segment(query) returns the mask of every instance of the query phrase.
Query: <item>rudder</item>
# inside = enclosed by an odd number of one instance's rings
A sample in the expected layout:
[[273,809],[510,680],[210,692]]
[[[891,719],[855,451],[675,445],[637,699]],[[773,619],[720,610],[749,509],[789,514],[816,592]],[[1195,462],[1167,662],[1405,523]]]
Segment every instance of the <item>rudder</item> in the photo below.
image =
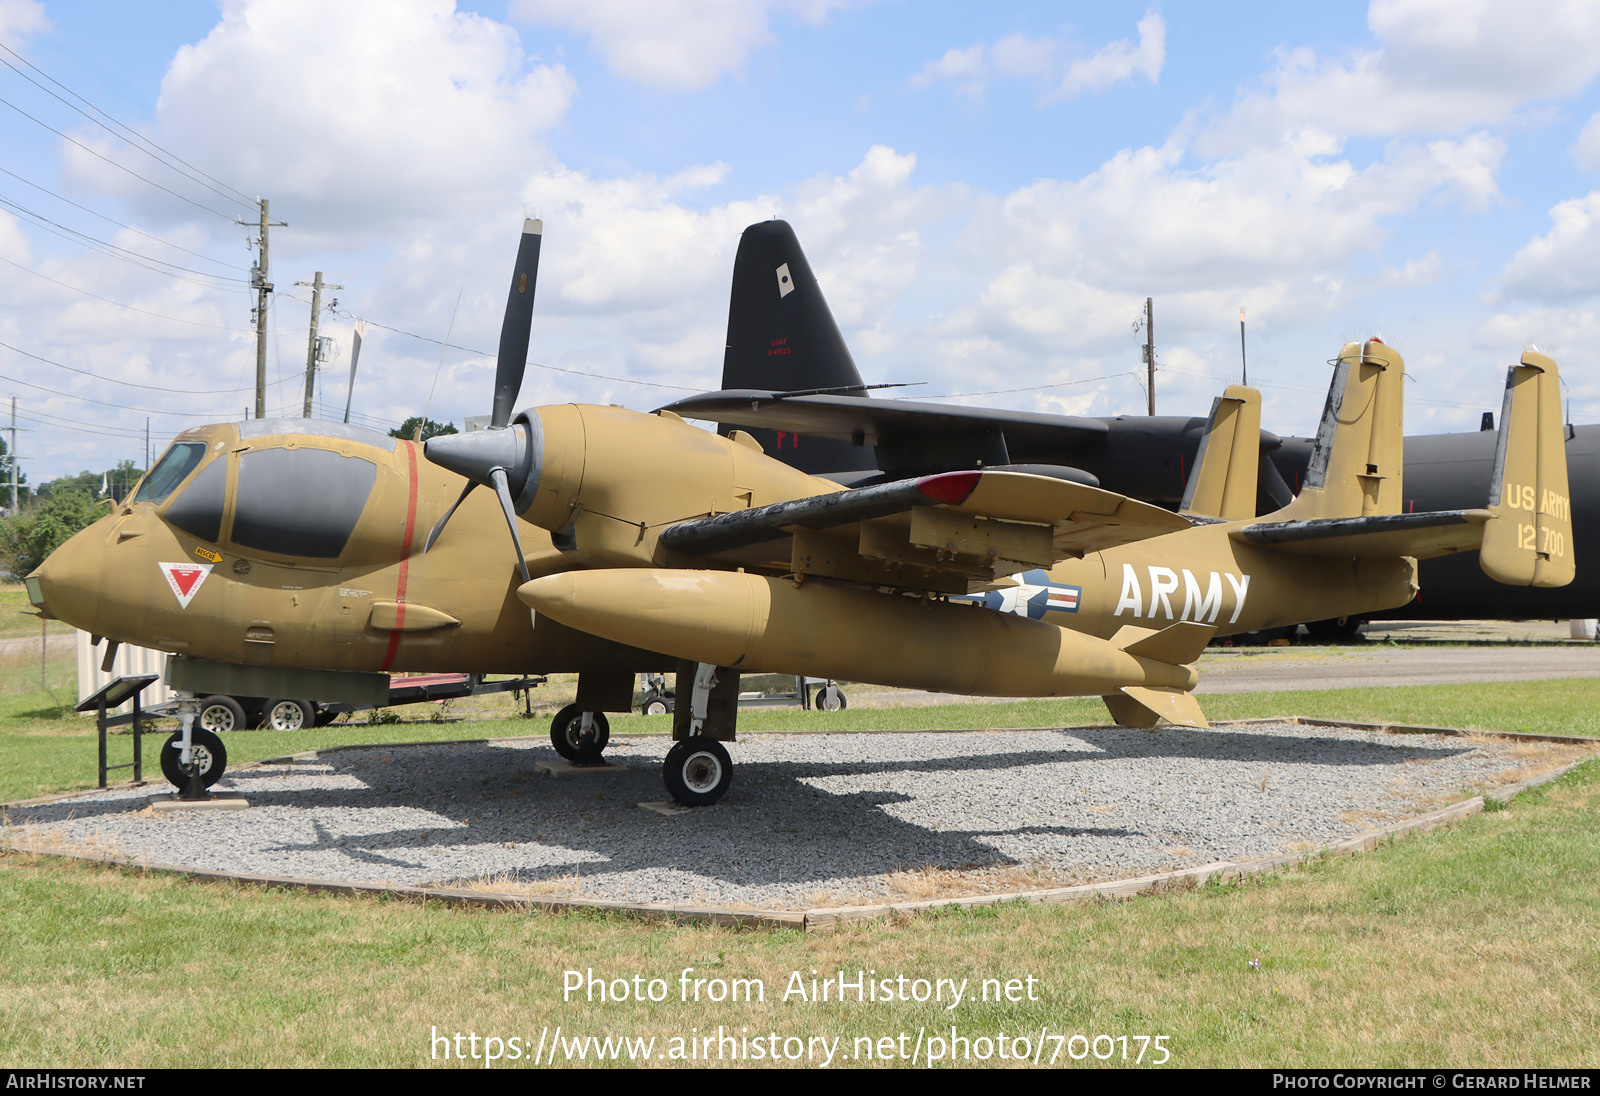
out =
[[1570,583],[1576,573],[1565,446],[1565,425],[1561,412],[1559,375],[1554,360],[1531,349],[1509,370],[1488,505],[1497,512],[1486,525],[1480,553],[1480,566],[1489,577],[1505,584],[1556,588]]
[[1231,384],[1214,403],[1179,510],[1183,514],[1238,520],[1253,518],[1256,512],[1258,473],[1260,462],[1260,394],[1256,389]]
[[1297,498],[1274,517],[1280,521],[1396,514],[1401,511],[1403,487],[1403,357],[1375,337],[1361,344],[1349,343],[1340,352],[1306,475]]

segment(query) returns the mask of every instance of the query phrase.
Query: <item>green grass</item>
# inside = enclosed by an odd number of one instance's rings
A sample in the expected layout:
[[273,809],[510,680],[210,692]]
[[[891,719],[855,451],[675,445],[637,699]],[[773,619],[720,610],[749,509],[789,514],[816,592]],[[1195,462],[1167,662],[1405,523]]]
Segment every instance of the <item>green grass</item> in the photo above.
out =
[[[38,637],[40,633],[40,624],[22,584],[0,584],[0,638]],[[50,630],[55,634],[62,634],[68,631],[67,626],[57,622]]]
[[[1008,906],[854,925],[828,935],[650,923],[610,914],[543,915],[217,884],[20,854],[0,854],[0,916],[7,960],[0,968],[0,1044],[12,1066],[429,1066],[432,1031],[533,1039],[560,1024],[564,1034],[669,1038],[724,1029],[750,1035],[839,1039],[846,1055],[856,1037],[964,1034],[1165,1035],[1173,1066],[1595,1066],[1593,1032],[1600,1027],[1600,909],[1593,886],[1600,855],[1600,763],[1445,830],[1243,884],[1082,907]],[[1203,703],[1214,720],[1293,713],[1358,720],[1599,735],[1600,679],[1210,696]],[[71,697],[69,660],[51,659],[48,692],[39,688],[37,661],[0,659],[0,800],[93,785],[94,724],[62,710]],[[756,708],[741,715],[742,732],[1063,725],[1107,722],[1097,699],[807,713]],[[780,1001],[790,975],[863,970],[885,977],[1036,979],[1038,1001],[968,1002],[950,1012],[931,1004]],[[535,720],[343,725],[293,734],[239,732],[226,739],[235,762],[341,744],[546,734],[548,710]],[[563,971],[664,978],[673,991],[664,1003],[562,1001]],[[677,1001],[677,976],[687,966],[701,977],[760,978],[768,991],[764,1004]],[[668,717],[613,716],[613,733],[668,731]],[[503,717],[511,700],[495,697],[474,707]],[[115,736],[112,761],[125,759],[131,739]],[[158,735],[147,741],[147,772],[154,768]]]

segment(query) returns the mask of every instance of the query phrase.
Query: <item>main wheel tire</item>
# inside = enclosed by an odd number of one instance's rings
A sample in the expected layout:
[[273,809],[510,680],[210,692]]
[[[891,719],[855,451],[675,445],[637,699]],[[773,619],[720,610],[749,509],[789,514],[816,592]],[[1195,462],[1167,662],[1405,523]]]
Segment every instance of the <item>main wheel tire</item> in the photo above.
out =
[[609,724],[605,714],[598,712],[593,713],[592,736],[586,739],[582,734],[582,710],[575,703],[559,710],[551,724],[551,742],[558,754],[573,764],[583,766],[600,764],[602,753],[609,740]]
[[644,696],[641,703],[641,713],[648,715],[658,715],[667,714],[672,711],[672,704],[669,700],[658,693],[651,691]]
[[259,729],[279,731],[297,731],[315,726],[316,716],[313,706],[307,701],[289,698],[271,699],[265,704]]
[[[209,788],[222,776],[226,766],[226,750],[220,737],[209,731],[196,727],[191,730],[192,759],[199,766],[202,785]],[[180,792],[188,787],[190,777],[179,765],[181,738],[181,731],[174,733],[168,738],[161,751],[160,762],[163,775]]]
[[220,734],[243,729],[248,726],[246,714],[242,705],[230,695],[214,695],[204,698],[197,726],[207,731]]
[[682,805],[693,807],[708,806],[717,802],[731,786],[732,764],[727,751],[719,741],[700,735],[679,741],[669,751],[664,764],[664,782],[671,797]]
[[847,701],[844,693],[835,685],[824,686],[818,693],[816,700],[816,707],[821,710],[828,711],[841,711],[847,707]]

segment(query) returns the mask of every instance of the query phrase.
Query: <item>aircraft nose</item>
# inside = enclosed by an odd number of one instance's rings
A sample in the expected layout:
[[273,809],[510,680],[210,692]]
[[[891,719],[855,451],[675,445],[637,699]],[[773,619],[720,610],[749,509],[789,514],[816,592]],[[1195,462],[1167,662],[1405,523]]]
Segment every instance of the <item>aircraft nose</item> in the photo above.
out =
[[59,547],[24,580],[30,603],[50,618],[60,620],[87,631],[99,633],[98,610],[103,569],[92,556],[93,544],[84,529]]

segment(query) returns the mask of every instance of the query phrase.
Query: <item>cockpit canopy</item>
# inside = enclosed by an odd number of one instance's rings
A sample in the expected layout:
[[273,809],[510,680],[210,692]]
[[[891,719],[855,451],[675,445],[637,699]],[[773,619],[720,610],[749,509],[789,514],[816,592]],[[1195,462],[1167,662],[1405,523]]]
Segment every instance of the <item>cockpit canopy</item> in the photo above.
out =
[[333,561],[345,555],[380,477],[380,464],[357,453],[364,446],[393,452],[394,440],[374,432],[335,424],[265,420],[204,430],[239,430],[241,444],[231,445],[224,439],[182,437],[172,445],[141,484],[132,501],[166,505],[161,517],[174,527],[201,540],[251,554],[266,553],[315,561]]

